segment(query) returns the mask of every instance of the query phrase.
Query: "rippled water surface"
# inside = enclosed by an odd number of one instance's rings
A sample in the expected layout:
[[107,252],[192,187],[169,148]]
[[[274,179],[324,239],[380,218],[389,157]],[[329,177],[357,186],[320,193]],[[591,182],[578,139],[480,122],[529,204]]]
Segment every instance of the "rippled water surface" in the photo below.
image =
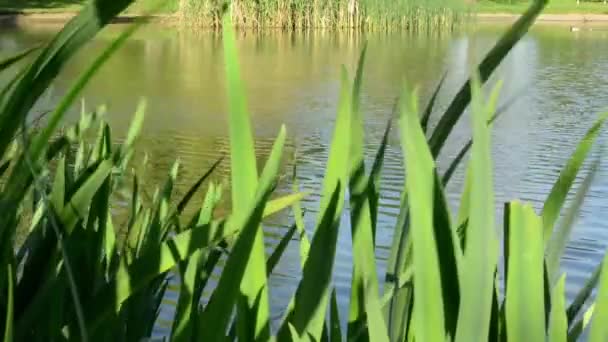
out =
[[[264,161],[281,123],[286,125],[289,137],[279,193],[289,192],[291,167],[297,161],[299,181],[303,189],[313,192],[305,201],[307,229],[312,229],[335,115],[339,86],[339,67],[343,64],[352,72],[365,38],[369,43],[362,102],[365,118],[368,159],[374,155],[403,81],[419,87],[423,105],[443,73],[448,72],[445,86],[440,93],[437,112],[445,107],[463,82],[471,64],[477,62],[492,45],[506,26],[501,24],[481,24],[465,32],[431,36],[412,36],[400,34],[371,34],[364,37],[350,34],[319,32],[304,34],[267,33],[241,35],[238,42],[243,76],[248,88],[248,101],[253,117],[259,161]],[[517,45],[492,82],[499,78],[504,80],[500,104],[510,104],[507,111],[495,124],[493,144],[497,217],[502,217],[502,202],[517,198],[532,202],[538,210],[576,143],[608,103],[608,27],[594,27],[592,31],[569,32],[568,26],[538,26]],[[118,135],[124,134],[139,97],[147,97],[149,106],[140,148],[149,155],[148,183],[161,182],[176,158],[183,164],[178,191],[182,192],[219,157],[228,152],[227,126],[221,39],[212,33],[195,34],[171,28],[152,26],[137,34],[103,69],[86,91],[85,96],[87,106],[108,105],[108,118]],[[568,273],[568,296],[572,295],[599,261],[608,241],[608,160],[604,159],[580,214],[562,266]],[[378,228],[377,253],[379,272],[383,272],[388,255],[403,184],[402,159],[397,132],[391,132],[382,181],[382,197]],[[272,314],[279,318],[300,277],[299,254],[296,240],[292,242],[271,281]],[[91,59],[122,27],[112,27],[86,48],[61,75],[48,99],[37,106],[40,112],[53,104]],[[340,233],[334,275],[340,306],[347,306],[351,267],[349,219],[345,214]],[[29,28],[0,29],[0,51],[5,54],[49,39],[56,27],[34,26]],[[439,165],[442,171],[470,136],[469,123],[466,115],[454,132],[440,158]],[[285,213],[273,218],[266,226],[267,250],[271,250],[292,222],[291,214]],[[459,169],[448,189],[450,201],[456,211],[463,177],[463,169]],[[172,292],[167,296],[161,319],[169,320],[177,296]],[[214,178],[228,183],[229,163],[225,162]],[[599,142],[605,142],[608,135],[602,132]],[[161,323],[159,333],[167,327]]]

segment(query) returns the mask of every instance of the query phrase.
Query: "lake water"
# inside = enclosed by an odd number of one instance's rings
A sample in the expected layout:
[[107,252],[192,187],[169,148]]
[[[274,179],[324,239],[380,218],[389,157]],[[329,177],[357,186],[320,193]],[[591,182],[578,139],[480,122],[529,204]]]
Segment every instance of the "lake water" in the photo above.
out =
[[[449,71],[439,98],[436,114],[443,109],[465,80],[471,64],[479,61],[507,26],[503,24],[481,24],[463,32],[429,36],[412,36],[405,34],[372,34],[365,36],[342,33],[319,32],[292,34],[273,32],[241,35],[238,41],[243,77],[248,89],[248,101],[253,117],[259,161],[264,161],[281,124],[287,125],[289,139],[279,192],[288,193],[291,166],[297,159],[299,183],[313,194],[305,200],[307,229],[312,230],[337,103],[340,65],[346,65],[352,75],[364,39],[369,43],[362,102],[365,119],[368,159],[374,154],[404,80],[419,87],[423,105],[443,73]],[[502,202],[518,198],[530,202],[539,210],[557,176],[578,141],[608,103],[608,27],[594,27],[592,31],[570,32],[567,25],[539,25],[517,45],[496,76],[504,81],[500,104],[517,99],[494,125],[493,144],[497,217],[502,216]],[[85,92],[86,104],[91,107],[101,104],[108,105],[108,118],[118,135],[124,134],[139,97],[148,98],[148,110],[140,148],[149,155],[148,183],[161,182],[176,158],[183,165],[177,191],[182,193],[216,160],[228,151],[226,102],[221,38],[213,34],[185,32],[174,28],[149,26],[132,38],[102,70]],[[600,260],[608,241],[608,160],[604,158],[581,212],[563,263],[568,275],[567,295],[572,296]],[[383,273],[389,252],[403,181],[402,159],[397,131],[392,130],[382,180],[382,206],[379,217],[377,245],[378,272]],[[292,242],[271,280],[272,316],[280,317],[299,280],[300,273],[297,240]],[[112,27],[86,48],[60,76],[47,100],[38,105],[38,112],[50,107],[103,46],[123,28]],[[4,54],[48,40],[58,27],[33,26],[19,29],[0,28],[0,51]],[[351,267],[350,232],[344,215],[334,271],[340,307],[347,308]],[[442,171],[470,136],[469,122],[465,116],[452,135],[438,161]],[[269,252],[293,220],[288,212],[273,217],[265,227]],[[166,298],[158,333],[165,333],[177,296],[171,291]],[[456,210],[464,172],[460,168],[448,188],[449,199]],[[227,160],[213,179],[226,182],[230,176]],[[606,142],[608,134],[602,132],[599,143]]]

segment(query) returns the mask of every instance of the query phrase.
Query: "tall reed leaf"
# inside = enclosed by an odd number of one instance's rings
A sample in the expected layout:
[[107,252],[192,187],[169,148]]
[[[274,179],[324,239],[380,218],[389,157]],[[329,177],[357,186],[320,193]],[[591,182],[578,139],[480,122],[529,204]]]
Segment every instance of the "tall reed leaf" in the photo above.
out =
[[599,289],[596,300],[595,314],[592,321],[589,339],[590,342],[599,342],[608,340],[608,326],[606,323],[608,320],[608,255],[605,255],[603,262],[603,267],[601,272]]
[[547,269],[549,275],[549,279],[553,282],[557,280],[561,258],[565,249],[581,207],[595,177],[599,166],[599,159],[594,162],[594,164],[590,171],[586,176],[583,182],[580,186],[572,203],[568,209],[558,229],[553,232],[552,237],[548,240],[546,249],[547,253],[546,259]]
[[[499,40],[493,48],[488,53],[478,67],[477,72],[482,83],[488,80],[490,76],[519,40],[523,37],[534,22],[536,18],[547,4],[548,0],[534,0],[530,7],[510,28]],[[433,156],[437,157],[445,143],[452,130],[462,115],[465,109],[471,101],[471,87],[472,81],[470,78],[462,87],[452,101],[435,128],[429,142]]]
[[565,284],[566,276],[562,275],[554,287],[551,296],[551,309],[548,333],[549,341],[552,342],[567,342],[567,337],[568,323],[565,311]]
[[[373,189],[368,186],[369,180],[365,173],[364,156],[364,124],[359,104],[366,50],[365,46],[361,53],[353,87],[352,102],[350,158],[350,170],[349,183],[352,245],[353,250],[358,252],[353,254],[353,268],[351,280],[351,286],[350,305],[348,321],[348,337],[351,338],[366,325],[366,305],[368,292],[374,297],[378,296],[378,286],[375,261],[373,227],[370,204],[370,198],[373,194]],[[370,287],[367,291],[365,287],[366,283]]]
[[342,69],[342,82],[338,112],[333,138],[331,143],[322,193],[319,214],[313,239],[304,269],[302,279],[298,286],[293,303],[279,332],[279,338],[287,338],[289,331],[288,324],[291,323],[300,336],[309,336],[315,340],[319,340],[322,334],[330,291],[330,283],[336,248],[340,218],[344,204],[345,190],[343,185],[348,183],[348,167],[350,160],[351,104],[350,87],[346,71]]
[[547,242],[551,236],[553,231],[554,225],[558,218],[562,207],[564,204],[568,193],[575,180],[577,175],[593,145],[594,142],[599,134],[601,127],[608,117],[608,111],[601,116],[589,130],[583,139],[579,143],[576,149],[573,153],[570,158],[553,187],[544,204],[542,212],[544,235],[545,242]]
[[598,264],[590,276],[574,298],[566,311],[569,325],[574,321],[581,311],[587,301],[591,296],[599,281],[603,268],[603,262]]
[[540,217],[536,215],[533,208],[529,205],[523,205],[518,202],[512,202],[509,207],[509,236],[504,238],[509,238],[509,271],[506,292],[506,320],[508,341],[542,341],[545,335],[544,306],[543,296],[538,295],[544,292],[543,266],[543,251],[542,226]]
[[10,67],[16,63],[22,60],[29,55],[35,51],[36,51],[41,47],[35,46],[37,47],[30,48],[23,51],[21,51],[0,61],[0,72],[1,72]]
[[[257,171],[254,144],[244,89],[240,77],[236,43],[230,15],[224,15],[223,35],[230,118],[231,169],[232,183],[232,202],[235,219],[239,219],[244,214],[254,198],[257,181]],[[247,263],[247,267],[242,280],[241,289],[243,297],[239,297],[238,310],[238,325],[239,339],[253,341],[258,339],[265,340],[269,337],[269,329],[268,322],[269,314],[268,291],[266,284],[266,268],[263,232],[260,228],[256,233],[252,251]]]
[[[232,218],[234,224],[239,227],[243,227],[226,263],[216,289],[212,295],[206,308],[201,317],[201,323],[202,331],[201,340],[208,341],[220,341],[224,340],[227,327],[232,313],[233,307],[239,295],[239,286],[242,282],[247,271],[248,260],[254,253],[254,243],[260,227],[264,206],[271,192],[278,173],[285,139],[285,128],[283,127],[275,142],[261,177],[255,196],[255,200],[251,203],[246,215],[239,215]],[[257,316],[257,321],[248,322],[246,323],[269,328],[268,316],[265,321],[263,316]],[[262,336],[269,336],[271,331],[267,330],[251,335],[256,339]],[[262,269],[252,269],[251,272],[259,272],[265,269],[265,264]],[[263,291],[268,289],[260,289],[256,297]],[[237,323],[241,325],[238,321],[242,317],[237,317]],[[262,277],[266,278],[265,272]]]
[[472,87],[473,144],[470,164],[472,176],[475,181],[471,185],[470,206],[466,247],[463,262],[461,303],[465,303],[459,307],[458,322],[455,341],[460,342],[486,340],[488,335],[494,284],[494,274],[497,262],[498,244],[494,230],[494,204],[490,142],[490,132],[487,122],[488,113],[495,108],[488,108],[482,104],[481,91],[478,84],[474,83]]
[[14,298],[15,276],[12,264],[9,263],[7,266],[7,274],[6,278],[7,280],[6,309],[5,318],[4,335],[3,342],[13,342],[13,324]]
[[414,279],[414,294],[416,301],[414,308],[414,327],[417,340],[426,341],[445,341],[443,299],[439,270],[438,251],[433,233],[434,181],[434,175],[435,165],[426,141],[419,121],[416,95],[404,92],[402,96],[400,125],[406,175],[406,182],[411,218],[411,228],[413,251],[414,269],[426,271],[417,273]]

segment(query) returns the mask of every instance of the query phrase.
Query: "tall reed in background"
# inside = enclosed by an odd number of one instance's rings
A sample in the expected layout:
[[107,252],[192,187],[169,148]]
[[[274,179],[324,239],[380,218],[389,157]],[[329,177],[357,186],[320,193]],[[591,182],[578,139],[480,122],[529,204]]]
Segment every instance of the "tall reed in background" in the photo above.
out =
[[[419,31],[448,30],[461,21],[464,15],[464,7],[459,0],[336,0],[234,0],[230,2],[229,9],[234,25],[240,28],[280,28],[284,29],[351,28],[375,30],[402,30]],[[220,0],[180,0],[178,14],[183,23],[197,26],[218,28],[221,24],[220,16],[225,2]]]

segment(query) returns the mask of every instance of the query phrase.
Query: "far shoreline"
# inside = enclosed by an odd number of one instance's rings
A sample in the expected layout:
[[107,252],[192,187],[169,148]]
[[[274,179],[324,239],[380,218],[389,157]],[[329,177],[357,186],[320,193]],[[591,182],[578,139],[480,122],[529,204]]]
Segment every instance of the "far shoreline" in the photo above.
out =
[[[542,14],[535,20],[538,22],[559,22],[563,23],[567,22],[574,23],[608,23],[608,14],[595,14],[573,13],[566,14]],[[489,21],[514,21],[521,16],[520,14],[506,13],[478,13],[473,16],[478,20],[486,22]]]
[[[77,14],[77,12],[4,12],[0,11],[0,27],[40,24],[65,24]],[[589,23],[608,24],[608,14],[597,14],[569,13],[567,14],[542,14],[537,18],[537,22],[548,23]],[[114,19],[113,23],[128,23],[140,19],[145,19],[157,23],[174,23],[179,20],[177,16],[172,14],[163,14],[150,16],[146,16],[135,13],[127,13]],[[471,16],[479,22],[498,22],[503,21],[507,22],[517,20],[521,14],[507,13],[476,13]]]

